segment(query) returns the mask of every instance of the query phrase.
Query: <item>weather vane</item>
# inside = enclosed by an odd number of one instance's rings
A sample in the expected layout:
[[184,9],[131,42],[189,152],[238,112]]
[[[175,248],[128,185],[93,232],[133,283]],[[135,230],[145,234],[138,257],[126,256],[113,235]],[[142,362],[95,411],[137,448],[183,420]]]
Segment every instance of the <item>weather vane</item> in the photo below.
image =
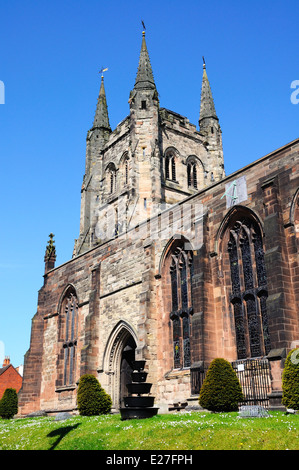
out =
[[108,68],[105,68],[103,66],[99,72],[101,74],[102,74],[101,76],[103,77],[103,73],[103,72],[108,71]]
[[141,21],[144,31],[146,28],[143,20],[141,20]]

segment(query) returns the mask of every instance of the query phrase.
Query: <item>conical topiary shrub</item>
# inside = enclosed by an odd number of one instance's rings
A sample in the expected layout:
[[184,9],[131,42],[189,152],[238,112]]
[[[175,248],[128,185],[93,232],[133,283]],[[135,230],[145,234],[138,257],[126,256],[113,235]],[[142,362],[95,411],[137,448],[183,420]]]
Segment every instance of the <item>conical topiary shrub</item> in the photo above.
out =
[[12,417],[18,413],[18,398],[16,390],[13,388],[7,388],[4,392],[4,393],[0,401],[0,415],[2,418],[9,419],[14,418]]
[[92,374],[86,374],[80,377],[77,393],[77,403],[80,415],[88,416],[92,416],[109,413],[111,411],[112,401],[110,395],[106,393],[97,379]]
[[239,380],[230,363],[224,359],[220,358],[216,358],[211,363],[200,391],[199,400],[199,404],[204,408],[210,411],[220,412],[223,411],[227,412],[230,411],[238,411],[238,403],[244,400],[242,389]]
[[287,356],[284,367],[282,375],[282,389],[283,393],[282,400],[283,405],[290,409],[299,410],[299,348],[294,348],[296,349],[291,350]]

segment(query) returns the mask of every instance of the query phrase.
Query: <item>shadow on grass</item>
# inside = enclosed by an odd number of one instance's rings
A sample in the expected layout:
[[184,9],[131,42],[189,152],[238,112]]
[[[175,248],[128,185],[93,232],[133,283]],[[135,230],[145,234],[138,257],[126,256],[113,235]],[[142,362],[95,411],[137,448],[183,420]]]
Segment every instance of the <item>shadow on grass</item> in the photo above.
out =
[[80,424],[81,423],[78,423],[72,426],[67,426],[56,429],[50,432],[47,436],[48,437],[56,437],[57,435],[57,439],[56,440],[48,450],[54,450],[65,436],[71,431],[77,428]]

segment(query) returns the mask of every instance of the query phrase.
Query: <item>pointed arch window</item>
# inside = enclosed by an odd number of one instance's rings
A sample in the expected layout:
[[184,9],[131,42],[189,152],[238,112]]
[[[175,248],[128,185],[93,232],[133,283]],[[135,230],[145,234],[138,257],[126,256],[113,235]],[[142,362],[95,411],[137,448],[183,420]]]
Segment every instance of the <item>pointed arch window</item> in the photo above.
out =
[[167,179],[176,182],[176,161],[174,153],[170,152],[166,154],[165,159],[165,179]]
[[267,284],[262,237],[260,230],[257,224],[249,218],[244,217],[236,222],[230,230],[229,239],[227,247],[229,255],[231,280],[232,286],[230,300],[233,307],[234,315],[237,350],[238,359],[250,357],[258,357],[267,354],[270,350],[270,341],[267,312],[266,301],[268,295],[267,290]]
[[76,357],[77,342],[78,320],[78,301],[75,293],[73,289],[70,289],[63,300],[60,315],[60,342],[62,347],[62,351],[60,355],[58,370],[59,372],[59,385],[66,386],[74,384],[76,379],[75,377]]
[[190,334],[191,326],[190,317],[193,313],[192,306],[192,293],[191,289],[193,269],[192,270],[193,261],[191,251],[185,251],[178,247],[172,255],[172,260],[170,268],[171,287],[172,309],[170,316],[172,322],[173,346],[174,368],[177,369],[182,367],[186,368],[190,367],[191,363]]

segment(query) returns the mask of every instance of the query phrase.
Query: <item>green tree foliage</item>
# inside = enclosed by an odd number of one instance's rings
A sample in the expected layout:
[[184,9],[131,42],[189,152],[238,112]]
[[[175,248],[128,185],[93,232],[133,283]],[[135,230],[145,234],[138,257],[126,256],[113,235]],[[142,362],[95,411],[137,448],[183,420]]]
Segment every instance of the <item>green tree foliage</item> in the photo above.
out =
[[4,392],[4,393],[0,401],[0,415],[2,418],[9,419],[14,418],[12,417],[18,413],[18,396],[16,390],[13,388],[7,388]]
[[110,395],[106,393],[97,379],[92,374],[86,374],[80,377],[77,393],[77,403],[80,415],[88,416],[92,416],[109,413],[111,411],[112,401]]
[[299,410],[299,349],[295,348],[289,352],[285,362],[284,369],[282,375],[282,388],[283,392],[282,403],[288,408],[296,410]]
[[232,411],[238,411],[238,403],[244,400],[242,389],[237,376],[229,362],[221,358],[216,358],[211,363],[200,391],[199,400],[200,405],[204,408],[211,411],[219,412],[223,411],[227,412]]

